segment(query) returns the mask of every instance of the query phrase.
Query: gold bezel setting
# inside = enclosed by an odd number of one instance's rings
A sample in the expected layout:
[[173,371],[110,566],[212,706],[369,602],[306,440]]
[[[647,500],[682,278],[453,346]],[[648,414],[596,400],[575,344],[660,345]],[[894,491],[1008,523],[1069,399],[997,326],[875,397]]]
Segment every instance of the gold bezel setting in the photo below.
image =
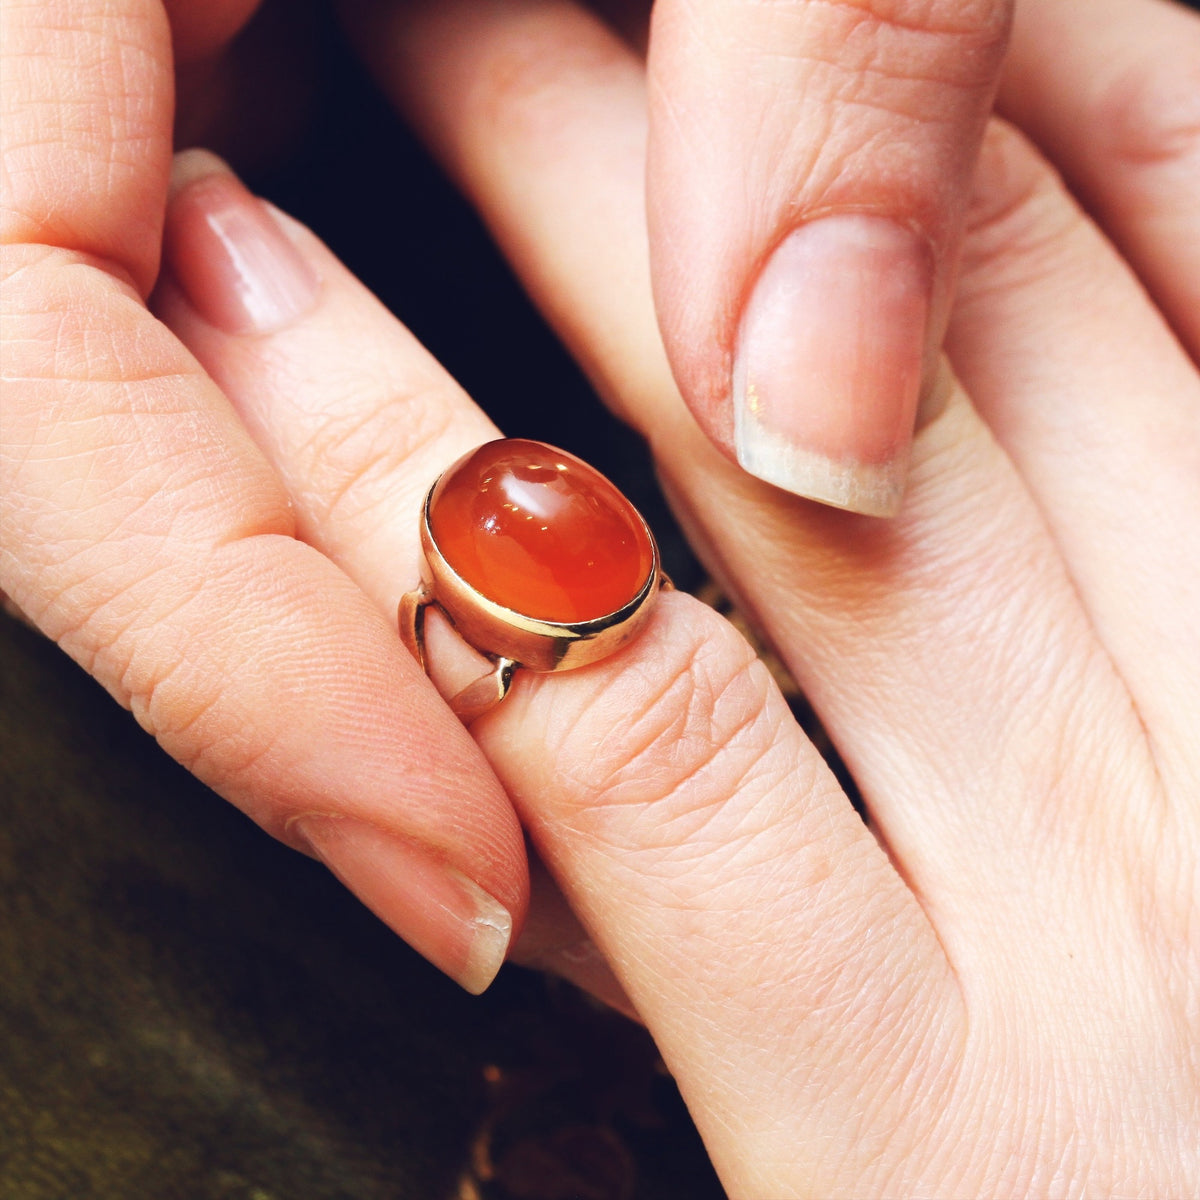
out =
[[643,517],[630,505],[648,538],[652,553],[651,569],[636,595],[623,607],[600,617],[577,623],[560,623],[534,618],[493,601],[461,577],[444,557],[430,527],[430,505],[441,475],[427,491],[422,505],[420,527],[422,587],[403,596],[399,608],[400,635],[408,648],[428,672],[424,634],[425,608],[436,606],[467,644],[494,663],[497,669],[451,699],[451,706],[468,723],[504,698],[515,670],[522,667],[541,673],[575,669],[607,658],[635,637],[649,619],[657,593],[670,582],[662,571],[658,545]]

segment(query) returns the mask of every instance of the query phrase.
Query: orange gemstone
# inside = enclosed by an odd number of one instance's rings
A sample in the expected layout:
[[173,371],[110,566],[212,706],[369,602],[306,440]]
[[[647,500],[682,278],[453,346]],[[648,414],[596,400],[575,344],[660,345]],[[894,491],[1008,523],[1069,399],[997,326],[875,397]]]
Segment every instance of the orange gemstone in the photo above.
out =
[[637,597],[652,573],[654,554],[651,538],[639,514],[617,488],[593,468],[572,455],[539,442],[521,439],[504,439],[487,443],[465,456],[445,472],[434,489],[429,506],[429,526],[440,553],[457,574],[488,599],[531,618],[569,625],[613,614]]

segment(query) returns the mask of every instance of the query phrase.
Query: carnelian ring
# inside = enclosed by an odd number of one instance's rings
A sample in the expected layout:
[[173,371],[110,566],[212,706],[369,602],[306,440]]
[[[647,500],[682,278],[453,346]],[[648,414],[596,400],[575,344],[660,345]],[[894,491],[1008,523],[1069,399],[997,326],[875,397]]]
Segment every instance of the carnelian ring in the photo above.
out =
[[537,441],[499,438],[464,455],[434,482],[424,500],[421,522],[421,587],[403,597],[399,611],[400,632],[407,646],[428,671],[424,640],[424,610],[436,605],[466,642],[494,663],[496,670],[451,699],[451,706],[468,723],[504,699],[516,668],[547,672],[582,667],[611,655],[643,629],[659,591],[666,584],[655,540],[641,514],[607,478],[575,456]]

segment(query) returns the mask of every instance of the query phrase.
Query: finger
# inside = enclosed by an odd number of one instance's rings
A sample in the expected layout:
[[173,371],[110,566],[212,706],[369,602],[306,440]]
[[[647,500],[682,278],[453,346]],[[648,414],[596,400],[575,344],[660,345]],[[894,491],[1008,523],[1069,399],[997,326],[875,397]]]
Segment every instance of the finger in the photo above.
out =
[[861,512],[890,515],[898,508],[922,380],[931,382],[946,315],[972,166],[995,87],[1011,6],[1004,0],[736,3],[725,0],[658,0],[650,39],[648,209],[654,288],[666,348],[684,397],[704,430],[754,475],[796,493]]
[[[613,409],[631,423],[645,427],[641,414],[673,393],[650,298],[646,243],[643,185],[646,138],[644,69],[627,48],[586,11],[570,3],[548,5],[476,3],[401,5],[354,0],[344,6],[352,35],[380,82],[467,191],[519,269],[524,284]],[[628,316],[616,322],[596,318],[596,305],[577,307],[578,280],[598,281],[629,305]],[[525,204],[527,180],[535,180],[540,204]],[[578,169],[598,185],[581,194]]]
[[[540,6],[507,6],[502,15],[470,9],[471,39],[455,38],[446,5],[412,20],[410,8],[372,38],[385,84],[410,106],[435,149],[451,163],[570,344],[590,348],[589,364],[605,393],[625,397],[624,411],[650,438],[677,512],[708,562],[787,661],[814,703],[867,799],[874,821],[933,918],[959,969],[988,971],[995,933],[978,895],[1008,897],[1005,927],[1015,939],[1038,936],[1041,908],[1068,886],[1079,858],[1057,853],[1062,844],[1111,845],[1110,820],[1122,835],[1154,798],[1132,789],[1128,806],[1089,803],[1125,765],[1115,745],[1091,745],[1074,715],[1081,693],[1137,746],[1142,736],[1124,684],[1095,638],[1058,554],[1018,475],[960,393],[917,440],[912,502],[896,523],[866,522],[804,504],[758,484],[721,458],[683,412],[654,333],[637,171],[644,133],[636,76],[613,65],[615,51],[587,45],[605,30]],[[512,86],[509,56],[514,42],[539,65],[532,91]],[[1070,761],[1078,790],[1064,795],[1046,764]],[[1078,742],[1058,739],[1058,728],[1075,729]]]
[[964,253],[959,299],[947,339],[950,353],[977,404],[1034,494],[1101,640],[1113,657],[1158,748],[1164,773],[1186,783],[1200,750],[1195,714],[1200,711],[1200,632],[1195,621],[1200,575],[1195,533],[1200,524],[1200,385],[1196,371],[1126,265],[1068,195],[1053,171],[1016,132],[997,123],[985,143]]
[[[46,4],[4,6],[6,216],[3,293],[5,332],[0,587],[135,714],[169,752],[275,835],[302,845],[296,822],[303,814],[331,833],[329,859],[417,948],[475,991],[486,984],[502,959],[511,912],[519,922],[527,888],[521,834],[505,795],[461,726],[446,713],[385,620],[341,571],[294,538],[290,499],[218,390],[172,336],[150,317],[130,279],[144,286],[155,269],[170,137],[168,30],[157,5],[128,0],[123,5]],[[295,269],[268,297],[276,306],[311,302],[316,278]],[[382,883],[402,879],[381,901]]]
[[537,680],[484,723],[478,735],[568,897],[617,971],[683,1091],[723,1181],[733,1196],[791,1195],[797,1177],[805,1178],[815,1195],[859,1194],[879,1145],[871,1135],[845,1143],[845,1121],[912,1145],[935,1116],[932,1081],[950,1076],[963,1029],[957,988],[923,915],[797,726],[765,669],[723,621],[688,596],[664,596],[662,618],[608,669]]
[[640,1023],[642,1019],[602,952],[584,928],[557,884],[541,862],[534,856],[531,865],[531,900],[528,918],[512,954],[512,959],[524,966],[557,975],[584,989],[615,1010]]
[[151,0],[126,0],[114,6],[77,0],[32,5],[6,4],[1,11],[5,71],[0,82],[5,202],[0,212],[0,237],[4,245],[27,243],[55,246],[95,257],[147,295],[157,272],[163,210],[169,173],[171,90],[169,30],[160,4]]
[[1019,5],[1012,47],[999,98],[1001,110],[1037,142],[1137,272],[1195,360],[1200,361],[1200,159],[1200,17],[1179,5],[1158,0],[1030,0]]
[[[341,565],[373,599],[378,610],[393,621],[400,596],[418,583],[418,517],[425,490],[440,471],[464,451],[498,435],[495,428],[425,350],[307,231],[277,213],[264,228],[264,206],[242,187],[218,158],[198,150],[179,155],[167,225],[166,277],[155,296],[155,308],[217,378],[287,483],[299,535]],[[624,1010],[631,1005],[572,915],[542,880],[537,905],[516,956],[527,965],[554,970]],[[289,319],[271,319],[263,332],[262,307],[278,301],[279,256],[286,264],[298,258],[323,278],[320,304]],[[442,810],[445,836],[453,836],[455,820]],[[439,807],[458,803],[451,792]],[[290,233],[279,243],[281,223]],[[472,655],[467,668],[480,671]]]
[[[806,1080],[843,1055],[835,1106],[844,1113],[863,1084],[897,1122],[914,1119],[906,1086],[894,1093],[876,1083],[882,1055],[859,1065],[845,1053],[849,1029],[875,1029],[881,1044],[904,1043],[918,1028],[938,1042],[954,1016],[955,993],[926,920],[793,721],[772,682],[731,628],[690,597],[664,595],[649,632],[611,659],[559,676],[520,674],[508,700],[472,726],[493,759],[547,830],[561,826],[581,857],[572,862],[546,833],[557,874],[575,882],[570,896],[616,966],[638,1012],[653,1023],[694,1096],[713,1089],[707,1120],[738,1178],[800,1136],[812,1156],[837,1123],[805,1131],[794,1115],[782,1131],[775,1108],[795,1101]],[[321,303],[303,318],[264,337],[241,337],[215,295],[214,252],[178,234],[167,239],[176,286],[162,295],[163,313],[218,376],[287,478],[308,478],[313,486],[296,492],[298,518],[310,539],[327,548],[385,609],[417,580],[419,496],[444,466],[491,431],[482,415],[310,234],[289,223],[295,245],[325,280]],[[781,1078],[780,1046],[763,1043],[729,1077],[713,1081],[686,1064],[686,1052],[719,1017],[745,1028],[766,1007],[787,1003],[799,985],[817,992],[811,1020],[790,1034],[802,1064],[791,1079]],[[731,997],[721,972],[781,929],[756,991]],[[219,184],[202,179],[179,193],[170,224],[195,213]],[[687,873],[686,866],[725,844],[727,871]],[[748,1122],[737,1114],[749,1088],[756,1113]],[[620,895],[607,902],[598,894],[618,879]],[[708,947],[698,979],[697,946]],[[880,928],[896,930],[896,939],[878,939]]]
[[[266,207],[247,192],[218,158],[200,150],[180,154],[166,232],[166,278],[154,297],[155,309],[217,380],[293,495],[298,533],[349,572],[385,615],[394,616],[401,596],[419,583],[418,517],[426,489],[443,468],[467,450],[497,436],[499,432],[416,339],[303,227]],[[273,300],[278,260],[296,264],[323,281],[318,305],[265,321],[253,310]],[[268,249],[253,232],[261,226],[272,238]]]

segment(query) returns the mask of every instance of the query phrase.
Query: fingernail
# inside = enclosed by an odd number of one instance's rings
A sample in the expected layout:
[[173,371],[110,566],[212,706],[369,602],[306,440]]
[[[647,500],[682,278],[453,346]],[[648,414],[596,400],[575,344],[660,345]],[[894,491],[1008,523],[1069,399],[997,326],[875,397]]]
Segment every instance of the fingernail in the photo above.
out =
[[493,980],[505,959],[512,931],[512,917],[504,906],[463,874],[447,866],[421,844],[403,840],[353,818],[310,816],[297,820],[290,829],[305,839],[317,857],[361,900],[414,949],[472,994],[481,994]]
[[280,329],[308,311],[315,302],[320,280],[280,225],[268,205],[251,194],[220,159],[204,151],[188,151],[176,157],[164,236],[164,263],[196,309],[207,321],[228,333],[239,335],[268,333]]
[[797,229],[780,244],[761,273],[742,318],[733,372],[736,453],[743,469],[786,490],[842,508],[874,515],[894,515],[901,502],[921,383],[932,282],[932,259],[927,243],[903,226],[884,218],[862,215],[840,215],[817,219]]

